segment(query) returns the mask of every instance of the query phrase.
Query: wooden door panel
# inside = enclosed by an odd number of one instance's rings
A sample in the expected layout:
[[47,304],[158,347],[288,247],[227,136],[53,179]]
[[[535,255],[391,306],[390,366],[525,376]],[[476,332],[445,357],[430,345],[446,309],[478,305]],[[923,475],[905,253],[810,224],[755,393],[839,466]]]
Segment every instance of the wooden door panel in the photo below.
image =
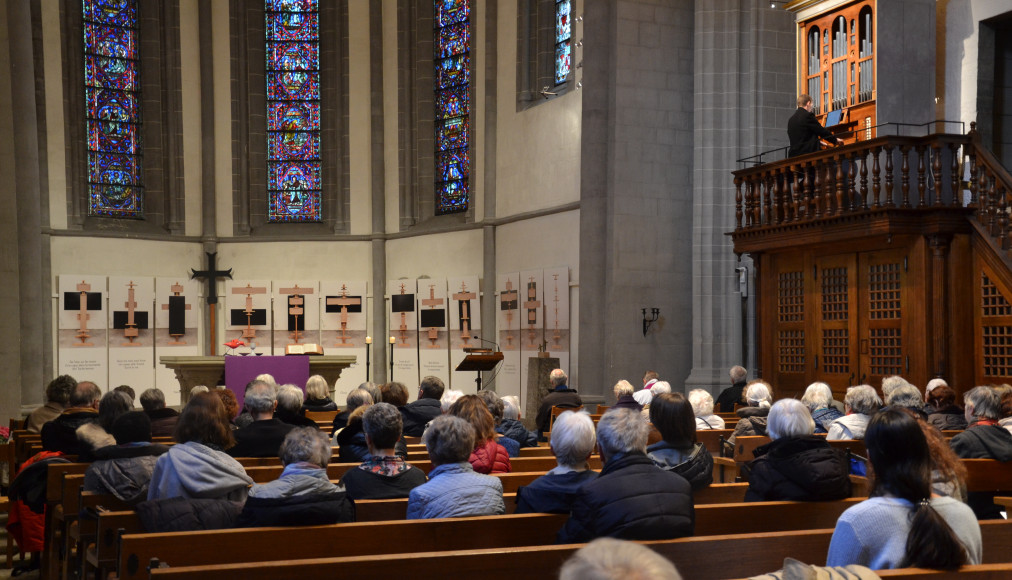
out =
[[855,347],[857,332],[857,258],[855,254],[822,257],[815,261],[816,282],[815,289],[814,328],[812,334],[817,342],[815,366],[816,377],[830,385],[837,399],[842,400],[848,386],[856,384],[858,361],[857,351]]
[[858,258],[859,271],[860,321],[858,350],[860,359],[860,372],[858,382],[878,386],[883,378],[893,375],[902,375],[909,371],[903,324],[904,297],[906,290],[906,250],[861,253]]
[[769,295],[772,308],[768,338],[769,350],[768,379],[774,387],[776,397],[784,396],[804,389],[808,382],[811,357],[806,332],[806,295],[805,262],[802,255],[778,255],[772,263],[770,275],[773,288]]
[[976,384],[1004,383],[1012,380],[1012,305],[1010,301],[1012,294],[1000,284],[999,280],[981,260],[977,260],[977,290],[975,294],[975,350],[977,361],[977,373]]

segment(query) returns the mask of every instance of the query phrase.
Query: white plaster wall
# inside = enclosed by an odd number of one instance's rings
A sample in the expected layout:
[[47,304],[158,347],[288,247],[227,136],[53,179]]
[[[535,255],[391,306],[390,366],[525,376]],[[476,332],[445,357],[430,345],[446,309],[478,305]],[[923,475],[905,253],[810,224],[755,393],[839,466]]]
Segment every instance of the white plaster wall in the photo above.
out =
[[428,235],[386,241],[387,279],[398,279],[402,277],[414,279],[424,276],[443,278],[473,276],[482,277],[483,267],[483,232],[479,229]]
[[46,124],[46,151],[48,170],[49,226],[54,229],[66,229],[68,220],[67,213],[66,145],[66,127],[63,104],[64,99],[62,79],[62,41],[60,31],[60,4],[55,2],[44,2],[40,4],[42,25],[45,90]]
[[231,120],[232,116],[231,107],[232,103],[230,81],[231,77],[230,64],[230,37],[229,2],[212,2],[212,45],[214,49],[213,67],[215,153],[216,223],[217,236],[233,236],[233,213],[232,176],[233,162]]
[[[576,90],[518,113],[515,105],[517,98],[517,1],[499,0],[498,27],[498,90],[496,215],[500,217],[541,209],[549,208],[580,200],[580,152],[582,102],[582,93]],[[573,43],[579,42],[581,26],[574,25]],[[582,51],[574,47],[573,67],[578,62]],[[573,15],[579,14],[581,9],[574,7]],[[583,76],[577,71],[576,78]]]
[[976,121],[978,52],[978,36],[979,22],[1012,10],[1012,5],[1006,0],[950,0],[947,5],[946,22],[946,32],[945,115],[947,119],[964,121],[969,131],[969,122]]
[[348,4],[349,30],[348,38],[349,68],[349,164],[352,169],[350,176],[350,226],[352,234],[367,234],[372,232],[371,131],[370,67],[369,2],[352,2]]
[[200,245],[195,243],[106,238],[94,238],[71,236],[53,236],[50,243],[52,268],[51,272],[54,286],[57,276],[69,274],[120,276],[179,276],[188,273],[190,268],[203,267],[205,261]]
[[370,280],[372,275],[371,264],[371,242],[263,242],[221,243],[218,247],[218,268],[233,268],[233,277],[237,279],[306,279],[317,280],[350,279]]
[[198,0],[180,0],[180,60],[182,137],[184,194],[185,235],[196,236],[202,234],[201,213],[202,194],[201,183],[202,162],[201,153],[201,128],[199,28]]

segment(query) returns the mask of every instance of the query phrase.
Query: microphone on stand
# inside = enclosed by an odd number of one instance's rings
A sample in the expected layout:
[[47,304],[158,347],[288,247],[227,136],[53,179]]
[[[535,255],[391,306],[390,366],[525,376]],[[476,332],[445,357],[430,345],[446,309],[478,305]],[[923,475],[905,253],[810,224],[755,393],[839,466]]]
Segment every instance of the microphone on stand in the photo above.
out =
[[497,352],[501,350],[499,347],[498,343],[484,339],[476,335],[472,335],[471,338],[474,339],[479,340],[483,342],[491,344],[496,347],[495,348],[496,353]]

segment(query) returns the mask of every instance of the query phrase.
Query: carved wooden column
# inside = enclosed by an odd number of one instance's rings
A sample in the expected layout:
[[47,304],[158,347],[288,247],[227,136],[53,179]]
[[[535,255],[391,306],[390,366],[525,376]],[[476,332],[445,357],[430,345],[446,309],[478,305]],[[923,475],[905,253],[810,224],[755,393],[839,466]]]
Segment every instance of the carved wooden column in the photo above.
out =
[[929,332],[932,338],[932,377],[948,378],[949,366],[948,362],[949,334],[948,285],[949,252],[952,235],[936,234],[928,237],[928,242],[931,252],[931,274],[929,303],[930,307]]

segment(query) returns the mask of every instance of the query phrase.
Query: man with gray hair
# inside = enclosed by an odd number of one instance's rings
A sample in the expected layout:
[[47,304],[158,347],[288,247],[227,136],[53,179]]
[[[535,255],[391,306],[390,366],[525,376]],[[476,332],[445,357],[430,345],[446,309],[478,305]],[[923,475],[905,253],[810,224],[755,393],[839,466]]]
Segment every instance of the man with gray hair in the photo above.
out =
[[370,405],[376,402],[365,388],[359,387],[349,392],[346,398],[346,408],[335,416],[331,432],[331,436],[341,429],[347,426],[348,420],[351,414],[359,407],[363,405]]
[[881,386],[882,398],[885,402],[886,405],[891,404],[888,402],[892,392],[902,386],[908,386],[911,384],[902,377],[898,375],[893,375],[882,379]]
[[179,419],[179,412],[174,409],[166,407],[164,392],[157,388],[148,388],[140,394],[140,401],[143,411],[151,421],[151,437],[158,437],[171,436]]
[[254,421],[247,426],[239,429],[235,432],[236,445],[226,451],[233,457],[276,457],[286,436],[295,426],[286,424],[273,416],[278,403],[274,385],[261,380],[255,380],[247,385],[245,396],[245,406],[250,412]]
[[598,424],[597,440],[604,465],[600,475],[582,486],[574,500],[570,518],[557,536],[558,543],[580,543],[604,536],[635,540],[649,540],[670,539],[692,535],[694,528],[694,510],[690,484],[685,478],[672,472],[659,469],[645,453],[650,426],[642,414],[629,409],[615,409],[607,411]]
[[403,416],[403,431],[405,436],[420,437],[424,431],[426,424],[436,417],[442,414],[440,400],[446,387],[442,380],[434,376],[425,376],[420,383],[417,400],[401,407],[400,411]]
[[893,389],[885,400],[886,406],[896,406],[911,409],[927,419],[927,415],[923,409],[925,404],[919,389],[908,383],[899,385]]
[[732,386],[722,391],[716,400],[715,405],[719,406],[719,412],[729,413],[734,412],[734,404],[742,404],[742,395],[747,383],[747,371],[743,366],[735,365],[729,371],[729,375]]
[[568,408],[578,408],[583,406],[583,402],[577,391],[567,386],[568,377],[562,369],[553,369],[549,377],[552,389],[542,400],[535,421],[540,441],[546,440],[544,434],[549,431],[551,420],[551,410],[553,406]]
[[872,386],[867,385],[849,386],[844,400],[846,415],[832,422],[827,436],[827,440],[858,439],[863,439],[866,428],[871,419],[871,416],[881,408],[882,402]]
[[[960,457],[966,459],[992,459],[1004,462],[1012,461],[1012,434],[997,424],[1000,417],[1000,396],[993,387],[977,386],[964,394],[965,415],[969,425],[967,429],[953,437],[950,444],[954,452]],[[997,519],[1001,517],[1000,510],[994,503],[994,494],[978,493],[968,493],[967,502],[979,519]]]
[[85,448],[79,440],[76,434],[77,428],[83,425],[97,420],[99,403],[102,396],[101,391],[97,385],[90,381],[82,381],[77,383],[70,395],[67,408],[55,419],[44,424],[40,432],[43,451],[61,451],[70,455],[79,455]]
[[303,403],[303,391],[293,384],[286,384],[279,387],[277,394],[277,407],[275,413],[276,418],[285,423],[298,427],[309,427],[318,428],[317,423],[303,415],[302,407]]
[[518,489],[516,513],[570,513],[573,501],[580,487],[585,483],[597,477],[597,473],[589,469],[587,462],[594,449],[595,441],[595,431],[593,423],[588,413],[567,411],[558,416],[552,429],[550,446],[557,461],[557,466],[528,485]]

